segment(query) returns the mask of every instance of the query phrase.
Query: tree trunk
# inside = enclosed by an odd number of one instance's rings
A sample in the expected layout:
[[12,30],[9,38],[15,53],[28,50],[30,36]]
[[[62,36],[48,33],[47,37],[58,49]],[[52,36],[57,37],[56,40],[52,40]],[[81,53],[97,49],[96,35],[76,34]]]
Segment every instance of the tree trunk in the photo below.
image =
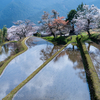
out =
[[51,33],[54,37],[55,38],[56,38],[56,34],[53,34],[55,33],[51,30],[53,29],[49,27]]
[[72,22],[72,27],[69,33],[71,35],[75,35],[75,33],[74,24]]
[[61,37],[63,33],[62,32],[59,28],[60,36]]
[[54,37],[55,39],[56,37],[56,36],[52,31],[51,33]]
[[88,52],[90,49],[90,44],[91,46],[90,42],[88,46]]
[[23,32],[23,36],[26,37],[25,33],[27,32]]
[[74,44],[73,46],[73,52],[74,50]]
[[19,37],[21,40],[22,37],[19,33]]
[[90,21],[91,20],[87,19],[88,23],[87,30],[89,37],[89,39],[91,35],[89,29]]
[[74,23],[72,26],[72,31],[74,32],[75,31],[74,27]]
[[89,30],[87,30],[89,37],[89,39],[91,35]]

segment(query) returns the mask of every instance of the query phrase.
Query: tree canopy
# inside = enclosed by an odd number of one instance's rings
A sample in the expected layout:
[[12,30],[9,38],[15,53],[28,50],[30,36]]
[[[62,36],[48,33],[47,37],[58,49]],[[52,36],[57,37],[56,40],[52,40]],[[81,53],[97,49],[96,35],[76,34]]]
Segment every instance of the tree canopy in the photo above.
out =
[[69,21],[65,22],[64,17],[59,17],[59,13],[57,11],[53,10],[52,11],[53,15],[48,14],[50,13],[44,12],[44,14],[42,16],[41,21],[38,22],[41,24],[41,30],[46,31],[48,33],[49,33],[54,36],[54,39],[58,33],[59,34],[60,34],[61,37],[65,32],[67,33],[68,32],[70,27],[69,28],[68,22]]
[[73,10],[72,10],[68,13],[66,21],[69,20],[71,23],[71,21],[74,17],[77,12],[74,8]]
[[83,8],[84,4],[82,2],[79,6],[78,4],[77,11],[83,11],[85,9]]
[[16,25],[15,28],[16,35],[19,36],[20,39],[27,36],[28,33],[33,30],[32,26],[36,25],[35,24],[29,20],[21,21],[23,20],[18,20],[18,21],[13,23]]
[[100,18],[100,9],[99,9],[93,5],[92,4],[90,8],[89,5],[84,5],[83,8],[85,10],[80,11],[82,10],[77,11],[77,13],[74,17],[72,21],[74,23],[75,23],[76,28],[75,29],[78,35],[78,32],[79,34],[81,30],[84,30],[88,32],[89,37],[90,37],[90,33],[89,29],[97,28],[98,26],[98,25]]
[[7,29],[4,25],[3,29],[0,29],[0,43],[4,42],[6,40],[7,34]]

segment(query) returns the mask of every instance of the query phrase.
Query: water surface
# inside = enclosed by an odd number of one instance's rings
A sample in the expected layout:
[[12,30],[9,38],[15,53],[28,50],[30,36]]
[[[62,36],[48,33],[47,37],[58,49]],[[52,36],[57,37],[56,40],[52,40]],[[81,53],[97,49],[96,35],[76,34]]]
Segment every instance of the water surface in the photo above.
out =
[[1,49],[0,54],[0,62],[3,61],[10,56],[17,47],[16,43],[6,43],[8,44],[4,44]]
[[[80,53],[76,46],[74,48],[71,44],[66,48],[58,55],[49,63],[31,80],[17,93],[13,99],[14,100],[90,100],[90,95],[88,85],[86,81],[86,77],[82,61]],[[47,55],[44,55],[44,59],[45,57]]]
[[[24,53],[18,56],[9,63],[6,68],[4,72],[0,78],[0,100],[4,97],[12,90],[24,80],[34,71],[41,65],[45,62],[45,60],[49,58],[54,53],[59,50],[60,46],[59,48],[54,46],[53,44],[46,41],[42,39],[33,37],[33,38],[28,39],[26,43],[29,49]],[[46,57],[43,55],[45,55],[45,51],[47,51],[46,53]]]

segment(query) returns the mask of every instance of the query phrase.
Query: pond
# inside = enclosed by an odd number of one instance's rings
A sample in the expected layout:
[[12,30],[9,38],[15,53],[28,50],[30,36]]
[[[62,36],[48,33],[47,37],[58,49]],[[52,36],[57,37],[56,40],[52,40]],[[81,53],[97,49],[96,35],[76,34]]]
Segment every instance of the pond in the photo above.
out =
[[[73,46],[70,44],[58,55],[42,69],[36,76],[32,79],[21,89],[18,92],[14,97],[13,100],[90,100],[90,95],[88,85],[86,80],[86,76],[80,53],[80,52],[77,47],[78,46]],[[45,58],[45,56],[47,55],[43,54],[43,58]],[[45,49],[45,53],[47,52]]]
[[93,42],[91,43],[86,43],[86,46],[92,61],[96,71],[99,78],[100,80],[100,45]]
[[[53,44],[46,41],[42,39],[33,37],[34,38],[29,38],[26,43],[27,47],[28,45],[28,50],[22,54],[18,56],[9,63],[0,78],[0,100],[3,98],[12,90],[24,80],[34,71],[41,65],[47,60],[45,59],[47,59],[57,51],[58,51],[60,47],[57,47],[53,45]],[[46,55],[44,58],[45,52],[46,51],[47,51],[46,54]]]
[[0,53],[0,62],[5,60],[7,58],[13,53],[11,52],[15,52],[14,51],[17,47],[16,43],[6,43],[8,44],[4,44],[1,48]]

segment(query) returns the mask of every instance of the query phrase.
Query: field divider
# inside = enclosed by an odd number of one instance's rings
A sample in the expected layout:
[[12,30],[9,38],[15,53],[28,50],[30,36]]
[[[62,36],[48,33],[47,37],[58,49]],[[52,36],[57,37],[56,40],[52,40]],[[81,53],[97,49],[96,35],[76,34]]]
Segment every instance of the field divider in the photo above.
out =
[[79,46],[81,54],[83,61],[84,66],[86,74],[87,80],[89,86],[90,92],[91,100],[100,100],[100,81],[97,74],[93,64],[90,56],[84,43],[81,43],[81,40],[77,40],[77,42]]

